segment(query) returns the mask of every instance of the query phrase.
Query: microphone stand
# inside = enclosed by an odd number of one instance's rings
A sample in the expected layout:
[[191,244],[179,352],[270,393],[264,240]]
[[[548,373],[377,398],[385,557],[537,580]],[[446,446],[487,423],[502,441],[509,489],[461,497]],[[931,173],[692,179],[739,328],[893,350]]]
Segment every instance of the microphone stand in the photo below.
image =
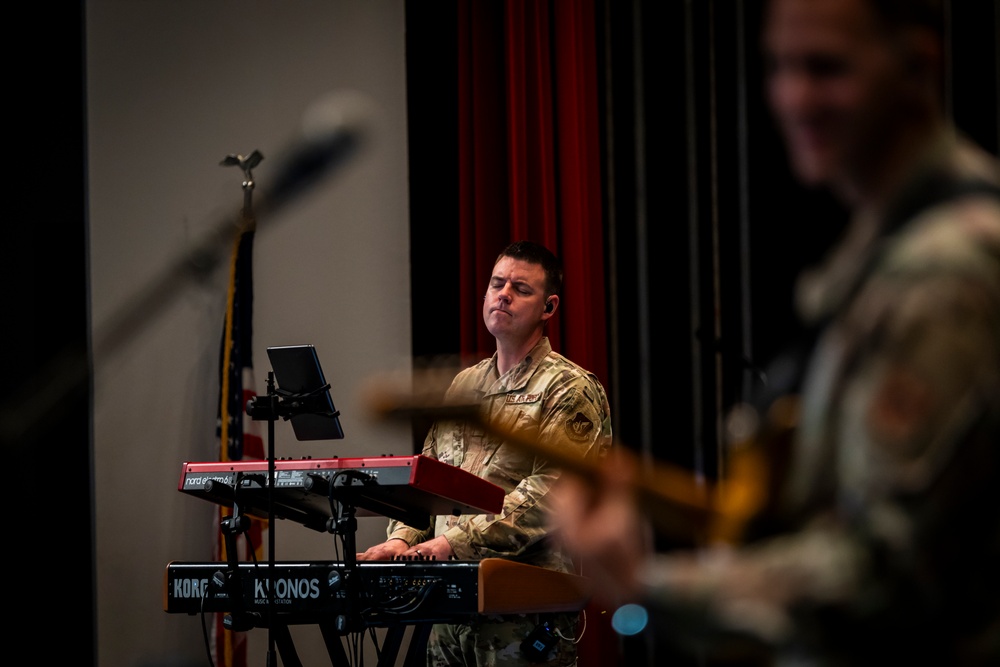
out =
[[[267,663],[268,667],[277,667],[273,626],[275,545],[275,521],[273,495],[274,495],[275,469],[274,424],[282,412],[280,400],[275,388],[273,371],[269,371],[266,382],[267,393],[265,397],[258,396],[248,401],[246,408],[247,414],[254,420],[267,419],[268,447],[267,456],[268,470],[266,487],[267,491],[268,523],[268,564],[267,587],[267,612],[268,644]],[[262,397],[267,400],[261,402]]]
[[[244,210],[235,218],[227,214],[211,225],[192,247],[172,258],[165,270],[155,275],[130,298],[117,306],[106,319],[93,325],[89,351],[70,344],[54,353],[46,364],[32,372],[13,401],[0,405],[0,446],[9,450],[43,425],[48,417],[59,412],[68,398],[87,388],[98,367],[123,345],[132,339],[190,284],[196,284],[216,270],[234,233],[247,231],[250,195],[254,185],[251,170],[263,158],[257,150],[247,156],[228,156],[222,165],[239,165],[244,171]],[[280,162],[274,186],[264,192],[258,208],[266,221],[354,155],[364,145],[369,129],[365,117],[369,106],[359,99],[347,104],[332,97],[307,110],[302,136]],[[223,527],[228,541],[243,531],[244,519],[235,506],[234,513]],[[274,475],[273,419],[269,426],[269,498]],[[269,507],[269,540],[272,568],[274,549],[273,508]],[[269,616],[273,593],[269,588]],[[233,578],[239,576],[237,562]],[[272,646],[269,662],[274,663]]]
[[[297,415],[318,413],[317,405],[312,398],[329,389],[329,384],[312,391],[299,394],[295,394],[276,388],[273,371],[268,371],[266,386],[267,392],[265,396],[257,396],[247,401],[246,412],[253,420],[264,420],[268,422],[267,430],[268,448],[267,455],[268,473],[266,486],[268,514],[268,560],[267,591],[268,667],[277,667],[275,648],[274,619],[274,596],[275,534],[274,491],[276,478],[275,463],[275,434],[274,425],[278,418],[288,420]],[[290,642],[290,636],[282,631],[283,641]]]

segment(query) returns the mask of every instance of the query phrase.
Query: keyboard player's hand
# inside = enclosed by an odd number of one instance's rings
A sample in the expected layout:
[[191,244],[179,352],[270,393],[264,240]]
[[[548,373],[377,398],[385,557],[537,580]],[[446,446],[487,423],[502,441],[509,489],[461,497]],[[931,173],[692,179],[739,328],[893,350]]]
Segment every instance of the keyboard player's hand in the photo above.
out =
[[447,561],[455,554],[448,540],[443,536],[439,536],[427,541],[419,543],[407,549],[401,554],[403,558],[415,560],[432,560]]
[[387,541],[373,546],[364,552],[356,555],[357,560],[392,560],[410,549],[409,545],[404,540],[398,539],[391,539]]

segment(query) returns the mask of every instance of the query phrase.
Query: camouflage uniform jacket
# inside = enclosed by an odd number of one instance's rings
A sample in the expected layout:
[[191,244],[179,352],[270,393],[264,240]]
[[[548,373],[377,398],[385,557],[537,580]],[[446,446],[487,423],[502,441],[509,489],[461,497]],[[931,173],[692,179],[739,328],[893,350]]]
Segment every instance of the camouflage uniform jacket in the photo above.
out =
[[[833,254],[828,263],[799,283],[803,315],[826,322],[806,369],[799,422],[783,503],[785,531],[707,560],[709,568],[667,555],[646,570],[647,581],[664,604],[696,598],[724,625],[749,630],[777,644],[789,642],[819,658],[815,664],[906,664],[1000,664],[1000,309],[1000,195],[983,190],[930,201],[887,228],[887,210],[858,212],[880,220],[867,242]],[[949,133],[933,145],[895,204],[945,182],[964,182],[971,177],[1000,187],[1000,169],[994,159]]]
[[[432,426],[425,440],[422,454],[464,469],[503,488],[505,495],[502,512],[497,515],[438,516],[432,530],[421,531],[396,521],[389,522],[388,538],[400,538],[412,545],[436,535],[445,535],[458,559],[475,560],[491,557],[504,557],[560,571],[572,571],[572,561],[565,555],[554,550],[547,540],[547,492],[560,472],[548,461],[516,449],[474,425],[465,422],[439,421]],[[487,421],[529,439],[563,443],[581,457],[603,456],[611,443],[610,409],[605,392],[596,376],[552,350],[549,340],[544,337],[518,365],[499,378],[496,355],[458,373],[448,390],[447,399],[470,396],[482,405]]]

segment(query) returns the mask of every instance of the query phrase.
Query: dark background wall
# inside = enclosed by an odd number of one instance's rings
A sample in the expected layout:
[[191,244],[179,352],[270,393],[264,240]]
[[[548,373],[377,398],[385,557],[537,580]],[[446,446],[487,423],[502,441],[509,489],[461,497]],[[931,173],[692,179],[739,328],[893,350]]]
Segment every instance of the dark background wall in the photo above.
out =
[[[842,228],[847,213],[827,192],[805,189],[795,182],[765,104],[758,38],[762,1],[741,2],[658,3],[654,2],[606,3],[608,131],[614,142],[614,159],[607,164],[615,193],[608,216],[617,235],[616,316],[618,370],[617,433],[653,455],[695,467],[712,476],[717,473],[719,415],[745,394],[756,372],[801,334],[792,309],[792,283],[802,268],[817,261]],[[998,146],[998,3],[952,3],[948,106],[958,127],[995,154]],[[648,331],[636,313],[660,313],[660,323]],[[651,406],[670,406],[652,417]]]
[[32,587],[25,587],[23,618],[54,619],[64,628],[74,627],[74,659],[85,665],[95,653],[94,561],[89,379],[85,370],[89,327],[88,318],[85,141],[85,108],[83,2],[67,2],[56,8],[27,3],[10,27],[22,37],[9,57],[18,63],[6,76],[7,120],[6,163],[7,183],[2,270],[6,306],[0,336],[4,378],[0,383],[0,405],[10,408],[35,391],[55,356],[69,350],[72,357],[61,362],[84,364],[74,388],[61,396],[45,419],[14,437],[6,429],[12,417],[28,417],[4,412],[3,453],[15,488],[6,492],[10,502],[6,519],[14,526],[7,539],[9,556],[40,575]]

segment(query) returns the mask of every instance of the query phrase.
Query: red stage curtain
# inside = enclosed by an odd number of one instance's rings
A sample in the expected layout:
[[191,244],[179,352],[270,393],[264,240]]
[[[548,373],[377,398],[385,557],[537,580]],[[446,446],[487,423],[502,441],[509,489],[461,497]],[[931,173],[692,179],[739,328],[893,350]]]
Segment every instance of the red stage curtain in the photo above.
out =
[[545,244],[562,258],[567,273],[558,316],[550,321],[548,333],[555,349],[597,374],[607,388],[608,374],[600,140],[598,106],[595,8],[592,0],[556,0],[552,3],[529,0],[482,1],[464,0],[458,3],[459,205],[460,215],[461,353],[472,360],[491,355],[496,346],[481,320],[481,304],[487,277],[499,250],[510,241],[527,238]]
[[[609,392],[608,381],[604,233],[603,228],[595,14],[594,0],[505,0],[501,2],[458,1],[458,114],[461,299],[461,353],[471,361],[491,355],[496,345],[483,324],[481,309],[487,278],[499,251],[512,240],[527,239],[543,243],[562,258],[566,276],[559,314],[550,321],[548,332],[554,349],[596,373]],[[601,667],[619,663],[617,639],[610,627],[611,611],[592,604],[586,608],[586,628],[578,649],[580,667]]]

